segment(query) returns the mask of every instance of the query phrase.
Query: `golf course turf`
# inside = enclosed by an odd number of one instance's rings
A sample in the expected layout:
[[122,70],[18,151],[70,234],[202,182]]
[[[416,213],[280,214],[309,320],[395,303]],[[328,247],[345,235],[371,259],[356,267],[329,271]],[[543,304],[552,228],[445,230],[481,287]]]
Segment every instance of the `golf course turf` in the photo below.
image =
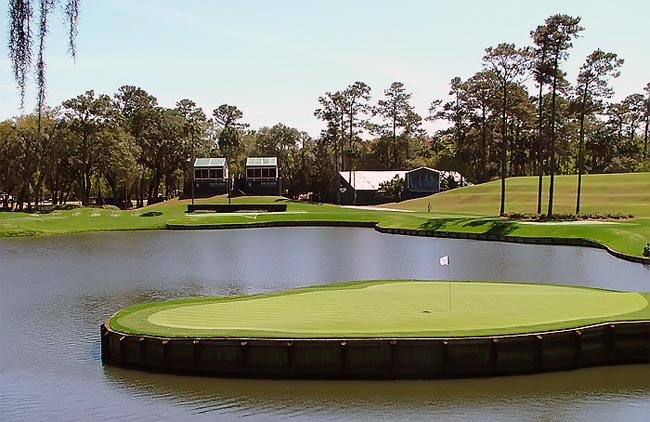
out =
[[117,312],[107,323],[110,328],[120,333],[163,337],[266,338],[365,338],[468,337],[519,334],[567,329],[606,322],[650,320],[649,294],[610,291],[590,288],[525,283],[420,281],[412,280],[386,280],[369,282],[356,282],[298,289],[275,293],[245,296],[188,299],[136,305]]
[[[189,200],[171,200],[136,210],[122,211],[115,209],[83,208],[54,212],[49,214],[0,213],[0,237],[28,236],[114,230],[139,230],[177,228],[194,229],[240,227],[255,227],[261,224],[294,225],[334,225],[344,223],[374,225],[381,229],[405,229],[440,235],[455,233],[476,235],[479,239],[500,236],[535,239],[582,239],[604,245],[612,250],[643,262],[650,261],[641,257],[644,245],[650,242],[650,172],[633,174],[589,175],[584,177],[583,211],[590,212],[635,215],[632,219],[586,221],[536,222],[497,218],[499,193],[497,181],[453,190],[418,199],[385,205],[384,208],[353,208],[331,205],[291,201],[280,197],[241,197],[232,199],[233,204],[264,204],[280,202],[286,203],[288,211],[279,213],[185,213]],[[537,177],[508,178],[507,212],[533,212],[536,203]],[[575,196],[576,175],[557,176],[556,207],[558,212],[570,212]],[[228,199],[223,195],[211,198],[197,199],[196,203],[227,203]],[[426,212],[429,202],[433,212]]]
[[650,356],[650,293],[620,292],[589,288],[524,283],[397,280],[353,282],[297,289],[281,292],[242,296],[185,299],[136,305],[121,310],[100,326],[102,363],[154,371],[237,377],[310,378],[367,378],[416,379],[495,376],[566,370],[598,365],[648,363]]

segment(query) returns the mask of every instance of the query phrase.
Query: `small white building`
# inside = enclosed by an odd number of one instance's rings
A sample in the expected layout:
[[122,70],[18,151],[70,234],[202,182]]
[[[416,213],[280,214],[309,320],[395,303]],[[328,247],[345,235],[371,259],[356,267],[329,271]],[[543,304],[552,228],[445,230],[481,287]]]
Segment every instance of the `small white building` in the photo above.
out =
[[463,186],[467,183],[460,173],[454,172],[441,171],[426,167],[421,167],[411,170],[367,171],[339,171],[339,179],[341,203],[346,204],[372,204],[386,202],[386,199],[377,194],[381,184],[389,182],[396,177],[400,178],[404,184],[402,199],[408,199],[430,195],[439,192],[442,188],[441,183],[442,179],[453,178],[457,186]]

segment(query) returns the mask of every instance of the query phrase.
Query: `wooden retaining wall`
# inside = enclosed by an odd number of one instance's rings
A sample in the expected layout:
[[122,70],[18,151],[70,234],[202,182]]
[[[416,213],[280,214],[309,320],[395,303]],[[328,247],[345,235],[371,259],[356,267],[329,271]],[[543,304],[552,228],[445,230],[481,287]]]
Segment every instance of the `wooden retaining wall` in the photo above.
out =
[[288,209],[286,204],[213,204],[202,203],[198,204],[187,204],[187,212],[190,213],[198,211],[208,211],[220,213],[230,213],[246,211],[280,212],[284,212]]
[[650,362],[650,321],[608,323],[567,330],[519,335],[454,338],[303,339],[219,338],[168,338],[123,334],[109,329],[106,323],[100,326],[102,362],[106,364],[152,371],[207,375],[226,377],[360,379],[417,379],[496,376],[566,370],[592,366]]
[[259,228],[264,228],[273,227],[277,228],[284,227],[347,227],[370,228],[375,228],[377,223],[375,222],[338,221],[265,221],[267,222],[244,223],[210,224],[194,224],[190,225],[178,224],[167,224],[167,228],[171,230],[209,230],[232,229]]

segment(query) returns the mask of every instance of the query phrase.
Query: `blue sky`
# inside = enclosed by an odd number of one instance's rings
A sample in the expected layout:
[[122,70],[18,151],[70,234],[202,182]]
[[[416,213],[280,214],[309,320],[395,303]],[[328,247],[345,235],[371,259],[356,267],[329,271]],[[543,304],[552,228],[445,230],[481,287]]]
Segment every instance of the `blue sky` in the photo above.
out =
[[[377,100],[392,81],[401,81],[412,94],[416,111],[425,116],[432,99],[446,98],[449,80],[457,75],[465,79],[481,69],[481,58],[486,47],[503,42],[513,42],[521,46],[530,44],[529,32],[551,14],[562,13],[582,17],[583,36],[575,41],[570,58],[564,67],[572,82],[585,57],[596,48],[614,52],[626,60],[621,75],[613,84],[618,99],[640,91],[650,79],[650,57],[648,53],[650,2],[638,0],[601,1],[570,0],[537,2],[508,0],[476,1],[301,0],[210,1],[192,0],[82,0],[76,64],[66,53],[65,29],[60,14],[53,18],[47,49],[48,71],[48,104],[56,105],[89,89],[112,95],[122,84],[137,85],[157,97],[160,105],[171,107],[182,98],[191,98],[209,114],[222,103],[237,105],[253,128],[282,122],[317,136],[322,124],[313,117],[318,97],[327,91],[337,91],[360,79],[372,87],[373,100]],[[0,44],[0,120],[20,114],[18,93],[12,75],[6,49],[7,0],[0,0],[0,24],[5,41]],[[33,110],[35,98],[32,81],[24,110]]]

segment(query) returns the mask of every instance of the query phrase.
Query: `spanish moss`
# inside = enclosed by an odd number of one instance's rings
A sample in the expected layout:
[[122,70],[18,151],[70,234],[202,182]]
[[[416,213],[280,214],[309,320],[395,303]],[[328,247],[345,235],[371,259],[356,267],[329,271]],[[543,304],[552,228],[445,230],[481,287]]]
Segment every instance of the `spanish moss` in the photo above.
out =
[[24,108],[24,99],[26,87],[26,81],[32,61],[32,42],[31,21],[33,14],[33,8],[30,0],[10,0],[9,14],[10,18],[9,41],[8,49],[14,75],[16,81],[20,91],[21,107]]
[[[8,49],[15,81],[19,89],[21,109],[24,108],[24,102],[28,75],[32,69],[34,41],[33,32],[34,0],[9,0],[9,38]],[[37,109],[40,115],[45,106],[46,82],[45,42],[48,31],[48,17],[63,0],[38,0],[38,52],[36,66],[37,102]],[[66,0],[63,10],[68,28],[68,51],[72,57],[76,59],[76,39],[78,24],[80,0]]]
[[48,16],[51,12],[54,6],[55,0],[40,0],[39,5],[40,20],[39,24],[38,41],[38,56],[36,66],[36,78],[38,90],[37,108],[39,119],[39,134],[40,132],[40,123],[43,110],[45,106],[46,86],[46,79],[45,75],[46,67],[44,56],[45,45],[45,41],[48,31]]
[[80,0],[68,0],[65,6],[65,10],[66,18],[68,25],[68,51],[72,58],[76,61],[76,39],[78,31],[79,9],[80,4]]

